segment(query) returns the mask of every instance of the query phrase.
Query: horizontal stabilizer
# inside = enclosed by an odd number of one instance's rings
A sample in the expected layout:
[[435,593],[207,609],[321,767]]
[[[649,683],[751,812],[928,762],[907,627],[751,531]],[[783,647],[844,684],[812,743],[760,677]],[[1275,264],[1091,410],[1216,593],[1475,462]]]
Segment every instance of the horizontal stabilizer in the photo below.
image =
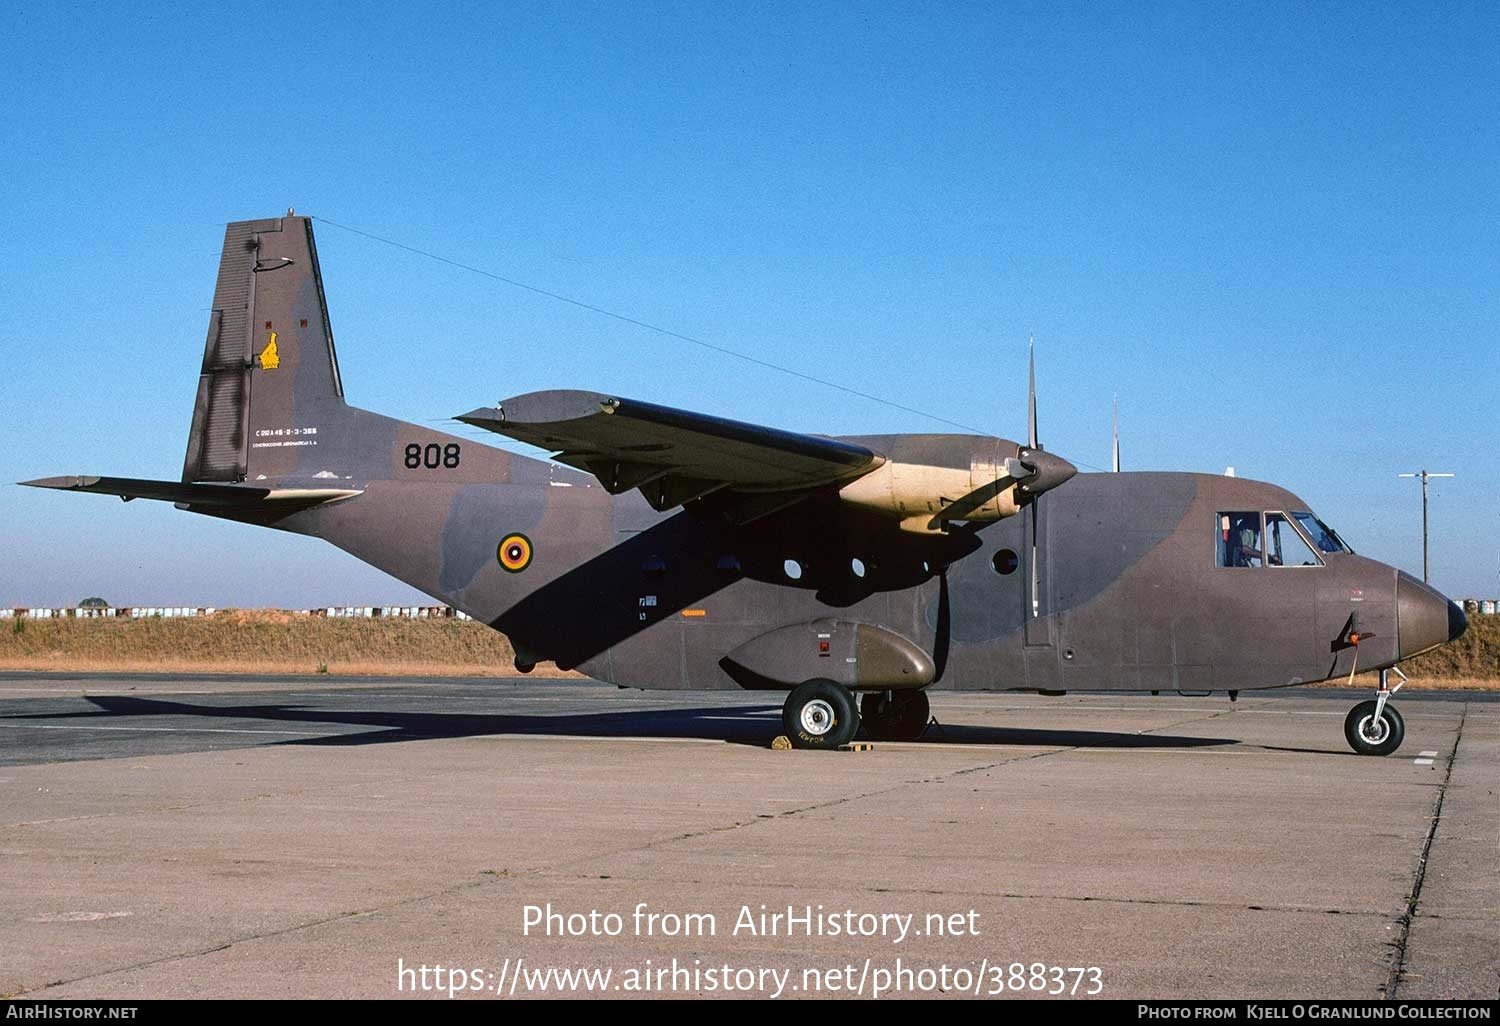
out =
[[26,486],[120,496],[125,501],[141,498],[172,502],[203,508],[228,509],[274,506],[309,506],[359,494],[358,490],[338,489],[273,489],[227,485],[190,483],[92,476],[59,476],[20,482]]

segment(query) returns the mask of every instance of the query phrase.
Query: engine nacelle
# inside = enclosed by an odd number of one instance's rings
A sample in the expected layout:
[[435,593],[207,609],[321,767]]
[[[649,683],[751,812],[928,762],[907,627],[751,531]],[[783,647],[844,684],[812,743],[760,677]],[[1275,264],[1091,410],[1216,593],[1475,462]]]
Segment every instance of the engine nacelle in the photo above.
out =
[[1039,450],[1029,450],[1005,439],[964,439],[968,453],[958,452],[940,462],[917,462],[891,458],[871,472],[844,486],[839,492],[842,501],[899,518],[901,529],[920,534],[943,533],[953,521],[989,523],[1015,515],[1030,498],[1070,478],[1077,470],[1068,462]]

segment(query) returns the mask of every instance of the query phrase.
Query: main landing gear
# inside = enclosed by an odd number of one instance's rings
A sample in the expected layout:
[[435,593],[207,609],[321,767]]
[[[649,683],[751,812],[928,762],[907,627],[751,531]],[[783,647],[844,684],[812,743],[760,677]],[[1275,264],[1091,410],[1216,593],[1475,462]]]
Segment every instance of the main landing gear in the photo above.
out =
[[867,693],[862,697],[860,709],[866,734],[871,740],[906,741],[917,740],[927,728],[930,714],[930,703],[924,690],[901,690]]
[[1394,689],[1389,687],[1389,669],[1381,669],[1376,699],[1359,703],[1347,715],[1344,726],[1346,739],[1355,752],[1362,755],[1385,756],[1397,751],[1404,738],[1404,721],[1394,706],[1388,704],[1388,700],[1403,685],[1399,682]]
[[927,726],[931,706],[924,691],[916,690],[885,691],[865,694],[858,705],[849,689],[825,678],[803,682],[790,693],[783,708],[783,728],[794,747],[806,749],[836,749],[851,742],[858,732],[862,721],[867,735],[871,740],[917,740]]
[[802,683],[790,692],[783,709],[783,725],[786,735],[795,747],[806,749],[836,749],[852,741],[860,726],[859,712],[852,693],[845,687],[825,679],[813,679]]

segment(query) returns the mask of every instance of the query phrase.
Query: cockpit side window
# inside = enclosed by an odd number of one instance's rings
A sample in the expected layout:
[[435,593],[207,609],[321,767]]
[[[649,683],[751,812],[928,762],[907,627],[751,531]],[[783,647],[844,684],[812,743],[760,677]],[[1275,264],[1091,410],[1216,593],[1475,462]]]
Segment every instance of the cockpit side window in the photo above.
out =
[[1217,556],[1216,565],[1220,567],[1254,568],[1262,565],[1264,558],[1261,542],[1261,511],[1228,511],[1217,513]]
[[1307,535],[1321,552],[1328,553],[1353,552],[1333,530],[1310,513],[1305,511],[1292,514]]
[[1265,515],[1265,562],[1272,567],[1317,567],[1323,565],[1322,561],[1309,545],[1285,513],[1268,511]]

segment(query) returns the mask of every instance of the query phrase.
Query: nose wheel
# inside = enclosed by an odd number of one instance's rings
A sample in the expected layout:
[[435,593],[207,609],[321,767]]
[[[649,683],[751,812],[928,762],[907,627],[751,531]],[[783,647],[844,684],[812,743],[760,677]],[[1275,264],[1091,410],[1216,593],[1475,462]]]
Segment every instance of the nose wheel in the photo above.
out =
[[1394,706],[1388,704],[1389,699],[1401,685],[1392,690],[1389,686],[1388,670],[1381,670],[1379,687],[1376,699],[1358,703],[1346,717],[1344,727],[1346,739],[1355,752],[1362,755],[1383,756],[1391,754],[1397,750],[1404,739],[1404,721]]

